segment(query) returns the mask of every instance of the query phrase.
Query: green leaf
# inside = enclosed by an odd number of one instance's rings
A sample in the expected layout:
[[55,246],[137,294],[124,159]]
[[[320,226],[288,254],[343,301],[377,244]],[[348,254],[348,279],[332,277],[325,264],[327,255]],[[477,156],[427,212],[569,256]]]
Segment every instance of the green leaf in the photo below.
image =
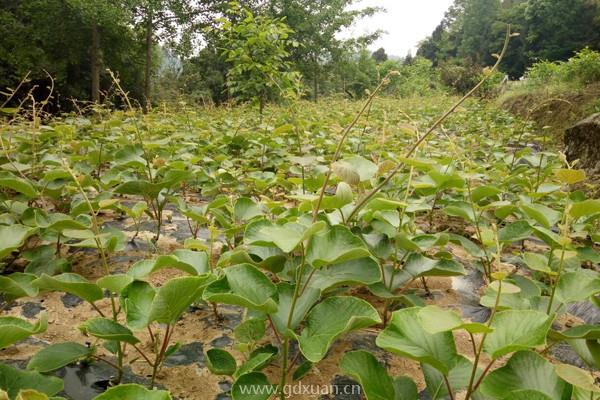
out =
[[536,253],[528,252],[524,254],[524,260],[528,268],[535,271],[541,272],[547,274],[554,274],[554,272],[549,266],[549,260],[545,255]]
[[214,348],[207,351],[206,356],[206,366],[213,374],[218,375],[226,375],[230,376],[234,374],[237,368],[236,360],[230,353],[224,350],[216,348]]
[[581,269],[579,270],[562,274],[556,288],[556,299],[562,303],[566,304],[585,300],[594,295],[600,292],[600,274],[594,271]]
[[491,333],[493,330],[484,324],[478,323],[465,323],[458,314],[452,311],[443,309],[435,305],[431,305],[420,309],[417,315],[421,326],[429,333],[434,334],[442,332],[451,331],[459,329],[463,329],[471,333]]
[[57,377],[43,375],[35,371],[23,371],[8,365],[0,363],[0,390],[7,391],[10,398],[14,398],[21,390],[34,389],[47,395],[51,396],[63,390],[63,381]]
[[558,376],[570,384],[581,389],[590,392],[600,393],[600,389],[595,384],[595,380],[589,372],[574,366],[565,364],[556,364],[555,367],[555,371]]
[[5,257],[22,246],[24,245],[26,239],[35,233],[36,233],[37,229],[17,224],[11,225],[0,225],[0,259]]
[[251,353],[249,358],[240,366],[233,376],[236,379],[241,376],[247,373],[259,370],[267,366],[271,361],[278,353],[278,348],[270,344],[267,344],[255,350]]
[[149,320],[172,325],[176,323],[189,306],[196,302],[200,301],[207,284],[212,280],[207,276],[190,276],[188,277],[180,277],[171,279],[158,289],[152,303]]
[[133,277],[125,274],[113,274],[115,275],[110,275],[100,278],[96,281],[96,285],[103,289],[106,289],[113,293],[121,293],[122,289],[129,285],[133,281]]
[[[234,329],[234,336],[236,341],[242,343],[252,343],[257,341],[263,338],[266,332],[265,324],[264,320],[256,318],[251,318],[244,321],[238,325]],[[279,284],[282,285],[283,283]]]
[[274,296],[277,290],[275,285],[263,273],[253,266],[248,264],[240,264],[225,269],[225,276],[207,286],[202,299],[207,301],[241,306],[258,311],[263,311],[269,313],[275,313],[277,310],[277,304],[272,297]]
[[[473,363],[465,357],[458,355],[453,362],[447,376],[450,385],[456,394],[468,388],[470,378],[473,368]],[[427,391],[433,400],[448,399],[448,390],[442,373],[430,365],[421,363],[421,366],[427,387]],[[482,371],[478,367],[475,377],[478,379],[481,375]]]
[[[287,328],[287,324],[289,317],[295,285],[283,282],[282,282],[277,285],[279,305],[276,313],[272,315],[273,322],[279,332],[285,332]],[[312,286],[312,281],[311,285],[305,289],[297,299],[294,309],[294,313],[290,326],[293,331],[304,318],[306,314],[319,299],[321,294],[320,290]]]
[[107,391],[94,398],[93,400],[172,400],[172,398],[168,391],[162,390],[150,390],[138,384],[122,384],[109,388]]
[[276,393],[276,386],[270,384],[267,378],[263,373],[257,372],[251,372],[240,376],[234,383],[231,390],[231,395],[233,400],[266,400],[271,398],[272,394]]
[[10,316],[0,317],[0,349],[3,349],[10,345],[26,338],[30,336],[45,332],[47,328],[47,312],[41,311],[39,320],[34,324],[32,324],[26,320]]
[[345,353],[340,363],[340,368],[344,374],[350,376],[361,385],[368,400],[391,400],[396,397],[394,385],[386,370],[371,353],[362,350]]
[[562,169],[557,169],[553,171],[555,175],[560,182],[564,184],[573,184],[581,182],[586,180],[586,174],[584,170]]
[[353,169],[353,170],[357,172],[359,176],[360,182],[364,182],[369,180],[373,178],[377,174],[378,170],[378,166],[372,162],[360,156],[354,156],[352,157],[343,159],[342,162],[349,164]]
[[371,256],[366,246],[360,238],[352,233],[348,228],[342,226],[336,225],[326,232],[312,236],[308,245],[306,257],[307,261],[315,268],[319,268],[328,265],[335,264],[359,258],[367,257]]
[[97,285],[89,281],[80,275],[73,273],[65,273],[51,277],[45,273],[39,278],[32,282],[32,285],[42,291],[60,291],[72,294],[85,300],[91,303],[93,303],[103,298],[103,290]]
[[362,285],[369,285],[381,281],[381,270],[377,261],[372,258],[361,258],[345,262],[316,269],[313,273],[310,283],[310,287],[319,289],[324,292],[334,289],[341,286]]
[[38,194],[36,189],[31,185],[31,183],[24,179],[16,176],[12,173],[2,171],[4,172],[0,172],[0,187],[8,188],[23,194],[27,197],[32,199],[37,197]]
[[498,195],[503,192],[498,188],[494,186],[488,185],[482,185],[472,190],[472,198],[475,203],[479,203],[481,200]]
[[125,342],[131,344],[136,344],[141,341],[135,337],[130,329],[110,319],[99,317],[88,320],[79,326],[79,328],[84,334],[93,336],[104,340]]
[[381,322],[378,312],[368,303],[363,300],[353,297],[342,297],[330,297],[315,306],[308,315],[306,321],[305,326],[299,338],[299,343],[300,349],[307,360],[314,362],[318,362],[324,357],[332,342],[342,335],[353,330],[361,329]]
[[153,260],[145,260],[139,261],[130,267],[127,274],[136,279],[140,279],[146,277],[155,272],[167,268],[174,268],[195,276],[205,274],[209,271],[208,262],[208,257],[206,253],[185,249],[179,249],[168,255],[162,255]]
[[156,294],[155,290],[149,283],[142,281],[134,281],[122,290],[119,298],[126,317],[126,323],[131,329],[138,330],[144,329],[150,322],[153,301]]
[[93,352],[92,348],[78,343],[70,342],[64,342],[50,345],[37,352],[30,360],[27,365],[27,370],[35,370],[43,373],[50,372],[77,361],[89,357]]
[[483,348],[485,352],[495,359],[512,352],[529,349],[546,344],[546,336],[554,319],[541,312],[530,310],[507,310],[496,313],[490,327],[495,330],[488,335]]
[[[571,388],[561,379],[556,375],[553,365],[536,353],[528,351],[522,351],[514,354],[510,359],[505,366],[489,373],[482,382],[479,391],[485,399],[494,400],[513,399],[512,394],[524,390],[540,392],[552,400],[563,400],[569,398],[567,394]],[[541,397],[528,397],[526,398],[536,399]]]
[[498,240],[501,242],[510,243],[523,240],[528,238],[532,235],[533,230],[531,226],[527,221],[521,220],[509,224],[502,228],[498,232]]
[[543,205],[539,204],[535,204],[522,204],[521,209],[529,218],[533,219],[537,222],[544,227],[548,229],[555,225],[561,218],[562,214],[559,212]]
[[595,199],[593,200],[587,200],[579,202],[572,204],[570,211],[570,215],[576,219],[579,218],[595,214],[600,212],[600,199]]
[[549,333],[549,337],[554,340],[560,341],[561,340],[579,339],[598,340],[600,339],[600,325],[590,325],[584,324],[569,328],[562,332],[552,331]]
[[354,166],[347,162],[342,160],[336,162],[332,165],[332,169],[336,176],[341,180],[346,183],[350,185],[358,185],[361,181],[361,177],[359,173]]
[[0,275],[0,292],[3,296],[5,301],[10,302],[18,298],[25,297],[35,297],[38,293],[38,288],[33,286],[32,283],[37,278],[34,274],[16,272],[9,275]]
[[444,374],[448,373],[454,365],[457,355],[455,343],[452,333],[448,331],[434,334],[429,333],[420,325],[418,317],[420,307],[413,307],[400,310],[393,313],[392,318],[389,324],[378,336],[376,340],[377,346],[401,356],[410,358],[416,361],[429,364]]
[[462,218],[470,222],[474,222],[475,218],[475,214],[474,214],[472,206],[470,204],[463,202],[452,202],[449,206],[445,207],[443,211],[450,216]]
[[250,198],[242,197],[237,200],[234,207],[234,216],[236,220],[241,221],[248,221],[258,216],[263,215],[261,208],[252,200]]
[[244,236],[244,242],[250,245],[267,246],[276,246],[286,253],[293,251],[299,244],[313,235],[317,232],[323,230],[326,226],[324,222],[320,221],[307,227],[307,226],[291,222],[284,225],[277,225],[267,220],[260,220],[252,222],[247,225]]

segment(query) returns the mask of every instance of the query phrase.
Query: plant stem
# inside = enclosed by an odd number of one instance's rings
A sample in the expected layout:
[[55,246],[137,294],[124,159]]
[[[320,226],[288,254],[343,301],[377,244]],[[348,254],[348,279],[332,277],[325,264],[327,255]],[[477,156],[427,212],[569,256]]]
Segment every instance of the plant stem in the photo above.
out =
[[[281,375],[278,391],[280,395],[281,400],[285,400],[284,388],[286,383],[288,363],[289,341],[289,336],[287,330],[291,329],[292,322],[295,309],[300,292],[301,280],[304,274],[305,264],[304,246],[301,243],[302,257],[301,264],[297,272],[294,290],[286,327],[286,332],[283,332],[284,337],[283,341]],[[310,276],[305,284],[306,286],[310,280]]]
[[[463,103],[477,91],[489,78],[498,68],[507,50],[511,35],[510,25],[509,24],[507,31],[503,49],[495,64],[491,69],[488,74],[486,74],[478,84],[459,100],[447,111],[427,130],[425,134],[414,143],[407,152],[404,158],[410,158],[417,149],[434,131],[441,124]],[[401,161],[388,175],[383,181],[362,199],[348,216],[347,221],[351,221],[353,218],[378,192],[382,190],[401,169],[405,165]]]
[[156,376],[159,370],[159,368],[162,363],[164,357],[165,351],[166,353],[168,343],[172,334],[173,329],[171,325],[167,325],[164,338],[159,352],[156,356],[155,361],[152,365],[153,369],[151,381],[151,386],[153,386],[155,382]]
[[[483,333],[481,341],[476,353],[470,378],[466,396],[465,395],[465,400],[469,400],[471,396],[475,391],[478,385],[474,386],[474,382],[476,374],[479,361],[487,335],[487,333]],[[502,282],[500,279],[499,282],[498,290],[495,301],[494,307],[490,316],[486,324],[489,328],[492,322],[499,305],[502,288]],[[478,382],[482,380],[492,363],[486,369],[479,379]]]
[[[561,256],[558,269],[557,276],[553,283],[552,289],[548,305],[546,312],[549,315],[551,312],[557,286],[558,286],[563,271],[564,265],[565,246],[563,245],[561,249]],[[551,252],[549,258],[552,259],[552,254]]]
[[313,223],[316,221],[324,195],[332,173],[332,167],[339,157],[344,143],[349,133],[370,105],[376,95],[387,82],[389,76],[395,71],[390,71],[374,90],[350,124],[342,131],[342,136],[338,142],[334,155],[332,159],[323,183],[316,206],[313,211],[313,217],[312,219]]

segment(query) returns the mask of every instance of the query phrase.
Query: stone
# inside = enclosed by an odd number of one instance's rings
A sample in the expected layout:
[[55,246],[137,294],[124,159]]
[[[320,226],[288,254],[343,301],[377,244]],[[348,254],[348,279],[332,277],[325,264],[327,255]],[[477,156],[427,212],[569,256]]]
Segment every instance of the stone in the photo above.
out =
[[577,166],[579,168],[585,169],[589,175],[600,175],[600,113],[597,113],[577,123],[573,126],[567,129],[564,136],[565,152],[568,161],[572,162],[576,160],[580,160]]

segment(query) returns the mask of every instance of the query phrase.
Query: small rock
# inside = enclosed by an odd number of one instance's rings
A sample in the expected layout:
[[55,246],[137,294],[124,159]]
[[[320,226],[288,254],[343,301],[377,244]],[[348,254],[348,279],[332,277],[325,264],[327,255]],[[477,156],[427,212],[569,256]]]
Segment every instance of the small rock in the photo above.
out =
[[73,295],[69,293],[65,293],[61,298],[62,304],[63,302],[64,307],[69,308],[74,308],[83,303],[83,299],[77,296]]
[[27,318],[33,318],[37,316],[40,312],[41,311],[46,309],[41,305],[41,304],[33,302],[27,302],[21,306],[21,315],[22,315]]
[[221,336],[221,337],[215,339],[210,343],[212,347],[222,348],[231,345],[232,341],[230,337],[225,336]]

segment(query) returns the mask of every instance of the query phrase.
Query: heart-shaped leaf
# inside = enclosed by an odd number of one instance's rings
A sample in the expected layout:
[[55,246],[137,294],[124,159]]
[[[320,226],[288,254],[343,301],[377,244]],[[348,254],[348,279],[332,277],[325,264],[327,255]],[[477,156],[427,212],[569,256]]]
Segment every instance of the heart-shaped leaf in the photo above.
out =
[[369,285],[381,281],[381,270],[377,261],[372,258],[361,258],[321,268],[309,273],[313,275],[310,283],[310,287],[319,289],[324,292],[334,289],[340,286],[361,285]]
[[187,310],[189,306],[201,299],[206,286],[212,279],[208,276],[189,276],[187,277],[180,277],[171,279],[158,289],[152,303],[149,320],[172,325],[177,322],[183,313]]
[[36,198],[38,194],[36,189],[34,187],[30,182],[9,172],[3,171],[0,174],[0,187],[7,188],[11,189],[17,192],[22,194],[31,199]]
[[496,359],[506,354],[521,350],[525,350],[546,344],[546,336],[554,319],[544,313],[532,310],[507,310],[496,313],[490,327],[495,330],[488,335],[484,344],[484,351],[494,359]]
[[315,268],[319,268],[325,266],[364,257],[369,257],[370,254],[364,242],[347,228],[343,226],[336,225],[326,232],[312,236],[309,242],[306,257],[307,261]]
[[[277,285],[279,301],[278,309],[276,313],[272,315],[273,322],[279,332],[286,332],[290,312],[295,285],[282,282]],[[294,309],[294,313],[291,320],[290,329],[294,330],[303,319],[314,304],[319,300],[321,293],[317,288],[308,286],[297,299]]]
[[30,336],[45,332],[47,328],[47,313],[44,311],[40,313],[40,319],[34,324],[32,324],[26,320],[10,316],[0,317],[0,349],[3,349],[10,345],[26,338]]
[[8,365],[0,363],[0,390],[5,390],[8,394],[9,398],[15,398],[21,390],[34,389],[47,395],[52,396],[64,389],[63,380],[56,377],[43,375],[35,371],[23,371]]
[[[552,400],[561,400],[569,398],[568,394],[570,387],[561,379],[556,374],[553,366],[541,356],[533,352],[527,351],[521,351],[514,354],[507,363],[506,365],[488,374],[484,379],[480,387],[479,392],[486,399],[493,400],[512,399],[512,393],[527,390],[540,392]],[[532,399],[537,397],[526,397]]]
[[53,371],[67,365],[88,357],[93,353],[93,348],[72,342],[64,342],[50,345],[37,352],[30,360],[27,365],[27,370],[35,370],[43,373]]
[[253,266],[248,264],[242,264],[226,268],[224,277],[210,284],[206,289],[203,296],[204,300],[213,302],[237,305],[259,311],[263,311],[269,313],[275,313],[277,310],[277,304],[272,298],[275,294],[277,290],[276,286],[263,273]]
[[240,376],[234,383],[231,390],[231,395],[233,400],[266,400],[272,397],[276,392],[277,387],[269,383],[268,379],[263,373],[257,372],[251,372]]
[[35,233],[38,229],[16,224],[11,225],[0,225],[0,259],[5,257],[15,250],[24,245],[26,239]]
[[79,329],[85,334],[109,341],[116,341],[125,342],[131,344],[136,344],[141,341],[135,337],[130,329],[110,319],[98,317],[88,320],[79,326]]
[[306,320],[305,326],[299,338],[299,343],[300,349],[307,360],[314,362],[318,362],[324,357],[332,342],[345,333],[370,326],[381,322],[378,312],[368,303],[363,300],[353,297],[339,296],[341,297],[330,297],[315,306],[310,312]]
[[306,226],[298,223],[287,223],[283,225],[278,225],[266,220],[254,221],[247,225],[244,236],[244,242],[251,245],[266,246],[276,246],[286,253],[293,251],[299,244],[313,235],[317,232],[323,230],[326,226],[324,222],[320,221],[310,226]]
[[206,366],[213,374],[218,375],[228,375],[230,376],[234,374],[237,368],[236,360],[230,353],[222,349],[214,348],[207,351],[206,356]]
[[119,298],[126,316],[127,326],[135,330],[140,330],[145,328],[150,322],[153,301],[156,294],[155,290],[149,283],[142,281],[134,281],[122,290]]
[[595,380],[589,372],[574,366],[566,364],[556,364],[555,367],[555,371],[557,375],[565,381],[574,386],[585,391],[589,392],[600,393],[600,388],[595,384]]
[[345,353],[340,363],[340,367],[343,373],[351,377],[355,380],[360,383],[368,400],[392,400],[396,397],[394,385],[385,368],[377,360],[372,354],[362,350]]
[[417,315],[421,326],[428,332],[432,334],[460,329],[463,329],[471,333],[491,333],[493,330],[484,324],[478,323],[465,323],[458,314],[452,311],[443,309],[435,305],[431,305],[420,309]]
[[553,226],[559,221],[562,216],[561,213],[543,205],[539,204],[526,204],[521,204],[521,209],[529,218],[533,219],[545,228],[549,229]]
[[570,215],[576,219],[583,217],[592,215],[600,212],[600,199],[595,199],[591,200],[586,200],[572,204],[570,211]]
[[172,268],[177,269],[192,275],[203,275],[209,271],[208,262],[208,257],[206,253],[184,249],[179,249],[168,255],[162,255],[153,260],[145,260],[139,261],[130,267],[127,274],[136,279],[140,279],[146,277],[159,270],[167,268]]
[[234,208],[234,216],[236,220],[241,221],[248,221],[258,216],[263,215],[263,213],[259,205],[255,203],[252,199],[244,197],[237,199]]
[[600,274],[594,271],[581,269],[574,272],[569,272],[562,274],[556,288],[556,299],[562,303],[566,304],[585,300],[594,295],[600,292]]
[[94,400],[172,400],[172,398],[168,391],[162,390],[150,390],[138,384],[122,384],[109,388],[107,391],[94,398]]
[[444,374],[447,375],[454,365],[457,355],[455,343],[452,333],[448,331],[434,334],[428,333],[421,325],[418,318],[419,306],[395,311],[389,324],[379,335],[376,340],[377,346],[401,356],[410,358],[416,361],[429,364]]
[[5,301],[10,302],[18,298],[25,297],[35,297],[38,293],[38,288],[33,286],[32,283],[38,277],[32,274],[15,272],[9,275],[0,275],[0,293],[2,293]]
[[64,273],[52,277],[46,274],[44,274],[39,278],[32,282],[32,285],[38,288],[42,291],[60,291],[72,294],[85,300],[91,303],[93,303],[103,298],[103,291],[98,285],[89,281],[80,275],[73,273]]
[[113,274],[115,275],[110,275],[100,278],[96,281],[96,285],[103,289],[106,289],[113,293],[119,293],[127,286],[133,281],[133,277],[129,275],[123,274]]

